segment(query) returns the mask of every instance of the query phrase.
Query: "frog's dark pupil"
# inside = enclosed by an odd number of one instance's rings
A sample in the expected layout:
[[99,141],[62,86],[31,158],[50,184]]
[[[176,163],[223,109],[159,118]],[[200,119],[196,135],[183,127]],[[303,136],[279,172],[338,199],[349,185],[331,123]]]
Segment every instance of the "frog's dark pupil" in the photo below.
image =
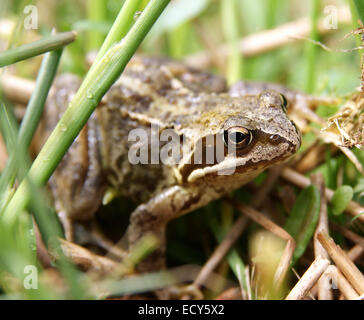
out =
[[230,141],[236,143],[234,144],[238,144],[242,142],[247,139],[247,135],[241,132],[237,131],[236,131],[229,134],[229,139]]

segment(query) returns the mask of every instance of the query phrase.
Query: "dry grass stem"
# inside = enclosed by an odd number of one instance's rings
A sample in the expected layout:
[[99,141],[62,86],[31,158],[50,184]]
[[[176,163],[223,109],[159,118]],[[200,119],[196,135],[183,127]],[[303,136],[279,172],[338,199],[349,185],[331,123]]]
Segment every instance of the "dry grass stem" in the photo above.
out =
[[239,287],[232,287],[234,288],[230,288],[221,293],[218,297],[215,298],[215,300],[245,300],[242,296],[241,288]]
[[325,191],[325,186],[322,173],[318,173],[313,175],[311,180],[315,186],[319,189],[320,195],[320,211],[319,218],[315,232],[314,239],[314,248],[315,258],[329,259],[328,253],[322,246],[318,240],[317,236],[319,232],[323,231],[327,233],[329,232],[328,221],[327,211],[327,207]]
[[347,253],[348,257],[353,261],[357,260],[363,253],[364,252],[364,248],[360,245],[354,245]]
[[287,294],[286,300],[300,300],[304,298],[326,269],[330,265],[330,261],[326,259],[317,258],[306,271],[288,295]]
[[310,293],[313,294],[318,297],[318,300],[333,300],[333,293],[332,288],[333,290],[332,283],[332,276],[331,272],[328,272],[330,265],[329,265],[326,270],[321,276],[318,280],[315,286],[311,289]]
[[[364,252],[364,248],[363,247],[359,245],[356,245],[346,252],[350,260],[354,261],[358,259],[363,253]],[[310,291],[310,292],[315,298],[318,294],[318,286],[316,283]],[[320,278],[318,282],[322,281],[321,280]]]
[[106,257],[119,259],[123,259],[127,256],[127,252],[120,248],[120,243],[115,244],[106,237],[95,223],[93,223],[93,226],[90,235],[91,238],[94,243],[107,251]]
[[[247,57],[256,55],[271,51],[296,41],[298,37],[303,38],[309,36],[311,29],[311,22],[309,18],[303,18],[298,20],[281,25],[274,29],[270,30],[266,30],[249,35],[241,40],[239,46],[242,54]],[[210,52],[204,51],[187,56],[185,60],[189,65],[204,69],[210,67],[214,60]],[[351,23],[351,15],[348,7],[341,7],[338,12],[339,23]],[[229,45],[222,45],[218,50],[218,56],[226,57],[229,53]],[[324,21],[320,20],[318,27],[318,32],[322,34],[330,32],[331,30],[325,26]]]
[[287,243],[278,266],[276,272],[274,276],[274,283],[279,287],[282,283],[286,275],[290,265],[291,260],[295,247],[295,242],[293,238],[282,228],[274,223],[262,214],[251,207],[240,203],[231,198],[227,198],[228,202],[232,204],[235,209],[239,210],[243,214],[247,216],[267,230],[271,232],[286,241]]
[[8,74],[4,74],[0,76],[0,86],[3,91],[6,98],[11,101],[22,104],[27,104],[33,92],[35,87],[35,83],[34,81],[19,77]]
[[364,170],[363,166],[356,156],[349,148],[340,146],[337,146],[341,151],[354,165],[360,173],[364,176]]
[[358,299],[359,296],[347,280],[337,268],[336,266],[330,265],[322,276],[321,278],[326,278],[331,282],[331,286],[336,286],[340,291],[343,295],[345,299],[350,300],[354,300]]
[[[215,250],[209,259],[205,264],[198,275],[193,284],[193,285],[198,286],[203,285],[211,273],[217,266],[228,252],[240,236],[246,226],[248,221],[246,217],[242,216],[236,221],[224,239]],[[284,167],[278,166],[269,170],[269,172],[264,184],[259,190],[256,194],[252,201],[252,205],[255,207],[259,207],[262,203],[271,190],[279,176],[283,168]]]
[[233,245],[239,237],[247,225],[248,220],[245,216],[239,218],[234,224],[224,239],[215,250],[203,267],[194,281],[192,285],[199,286],[204,284],[212,272],[217,266],[228,252]]
[[292,167],[297,171],[301,173],[305,173],[311,171],[326,160],[325,150],[326,146],[321,143],[320,139],[316,138],[314,142],[304,151],[298,155],[297,154],[291,164]]
[[257,192],[254,196],[250,204],[253,207],[259,209],[266,198],[274,186],[281,173],[283,169],[283,166],[276,166],[270,169],[269,168],[268,174],[263,184],[259,188]]
[[350,240],[364,248],[364,238],[348,229],[337,224],[331,223],[333,224],[331,224],[334,230],[337,231]]
[[364,276],[355,265],[349,258],[345,252],[339,246],[335,244],[334,240],[330,237],[325,232],[321,232],[316,236],[326,250],[336,265],[359,294],[364,294]]
[[[313,174],[311,178],[313,184],[317,187],[320,193],[320,210],[318,223],[315,231],[314,240],[314,248],[315,258],[329,259],[329,255],[319,242],[317,238],[317,234],[322,231],[328,233],[329,231],[328,225],[327,206],[326,200],[324,179],[321,173]],[[332,292],[328,283],[327,277],[321,277],[318,281],[318,300],[332,300]]]
[[[295,185],[301,188],[305,188],[311,184],[311,182],[308,178],[294,170],[289,168],[285,168],[282,172],[282,177],[286,180]],[[360,206],[357,202],[351,201],[350,202],[345,211],[351,215],[355,217],[358,216],[358,218],[357,219],[364,222],[364,207]],[[325,191],[327,200],[331,201],[334,191],[326,187]]]

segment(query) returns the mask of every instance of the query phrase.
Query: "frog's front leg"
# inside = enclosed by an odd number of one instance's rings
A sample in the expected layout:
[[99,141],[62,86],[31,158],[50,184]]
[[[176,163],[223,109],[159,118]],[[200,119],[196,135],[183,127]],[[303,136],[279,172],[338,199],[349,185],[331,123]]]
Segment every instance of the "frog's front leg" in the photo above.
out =
[[166,189],[146,203],[139,205],[131,215],[130,224],[128,231],[129,250],[133,250],[134,247],[143,236],[149,233],[153,234],[157,239],[159,244],[157,249],[138,265],[138,270],[142,272],[159,270],[165,268],[165,253],[166,241],[165,236],[166,226],[168,222],[184,214],[204,205],[208,200],[205,195],[207,194],[206,189],[202,194],[200,188],[190,186],[186,187],[177,185]]
[[[101,203],[102,197],[105,189],[101,163],[100,145],[101,139],[97,117],[93,114],[72,145],[69,149],[51,178],[49,184],[55,204],[56,210],[64,228],[67,240],[72,241],[73,235],[72,227],[73,221],[90,219],[96,211]],[[79,78],[70,74],[63,74],[55,80],[53,92],[48,99],[44,112],[41,131],[44,138],[50,135],[81,83]],[[43,139],[39,139],[39,150]]]

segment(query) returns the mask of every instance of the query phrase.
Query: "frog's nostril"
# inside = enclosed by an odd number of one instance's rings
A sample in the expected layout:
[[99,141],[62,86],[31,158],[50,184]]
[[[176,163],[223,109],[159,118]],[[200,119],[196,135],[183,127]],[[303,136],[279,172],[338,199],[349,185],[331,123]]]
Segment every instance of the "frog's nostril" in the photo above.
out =
[[270,140],[275,141],[277,141],[281,138],[280,137],[278,134],[274,134],[270,136]]

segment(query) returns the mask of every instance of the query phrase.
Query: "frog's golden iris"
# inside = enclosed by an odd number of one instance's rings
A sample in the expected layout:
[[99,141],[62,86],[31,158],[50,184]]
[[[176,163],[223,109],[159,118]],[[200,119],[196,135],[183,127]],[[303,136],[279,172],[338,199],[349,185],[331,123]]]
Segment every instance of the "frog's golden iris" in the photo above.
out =
[[253,139],[253,135],[251,131],[243,127],[238,127],[236,126],[224,131],[224,142],[226,146],[229,146],[234,148],[239,149],[246,147],[251,143]]

